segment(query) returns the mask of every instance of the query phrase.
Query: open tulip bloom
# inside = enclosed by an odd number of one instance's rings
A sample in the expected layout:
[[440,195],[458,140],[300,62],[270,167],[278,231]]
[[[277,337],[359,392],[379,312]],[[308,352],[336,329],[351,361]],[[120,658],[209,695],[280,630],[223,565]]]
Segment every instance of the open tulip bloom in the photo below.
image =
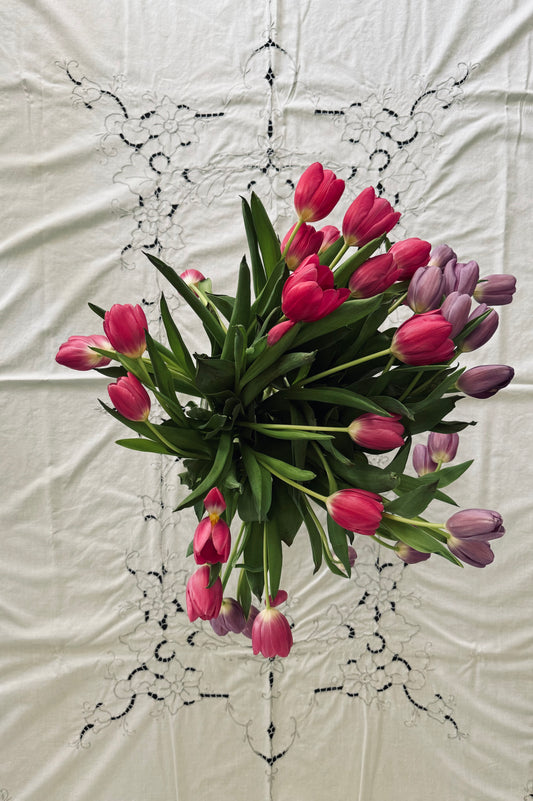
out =
[[[282,243],[257,195],[241,202],[250,257],[241,260],[234,297],[218,294],[215,282],[198,270],[171,267],[149,252],[147,257],[196,315],[210,343],[210,353],[190,353],[163,294],[158,314],[149,322],[141,305],[116,304],[108,311],[90,304],[103,321],[103,332],[71,337],[58,349],[57,362],[76,370],[94,370],[113,379],[104,409],[135,433],[117,442],[128,449],[167,455],[182,462],[181,480],[190,490],[177,509],[193,507],[199,523],[188,533],[189,551],[199,566],[187,584],[186,605],[190,620],[211,620],[211,635],[236,636],[263,657],[287,656],[299,627],[276,607],[291,600],[290,588],[280,590],[283,557],[296,537],[307,531],[315,572],[324,564],[334,573],[347,579],[356,565],[356,538],[370,538],[407,564],[417,564],[435,554],[453,564],[485,567],[495,558],[489,542],[505,532],[499,513],[481,509],[462,510],[440,523],[431,522],[426,511],[434,499],[453,504],[448,488],[472,462],[455,463],[460,432],[469,425],[452,417],[456,404],[465,396],[488,399],[512,380],[513,370],[504,364],[465,369],[457,362],[463,351],[484,346],[495,332],[498,316],[488,304],[509,304],[515,289],[515,277],[495,273],[484,279],[475,260],[460,262],[453,249],[414,237],[394,242],[393,230],[401,214],[371,187],[362,188],[335,223],[317,231],[309,224],[334,212],[345,188],[343,180],[316,162],[304,171],[294,195],[295,216]],[[376,467],[368,454],[387,454]],[[390,314],[401,309],[401,325]],[[425,444],[412,439],[426,432]]]

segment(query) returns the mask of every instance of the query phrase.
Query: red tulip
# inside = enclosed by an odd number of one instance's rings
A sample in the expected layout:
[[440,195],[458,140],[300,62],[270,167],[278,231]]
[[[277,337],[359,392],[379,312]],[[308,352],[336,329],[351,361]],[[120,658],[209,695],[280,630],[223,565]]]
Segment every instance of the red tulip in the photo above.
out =
[[294,204],[300,220],[304,222],[310,222],[322,219],[328,215],[336,205],[344,190],[344,180],[336,178],[335,174],[329,170],[324,170],[321,164],[317,162],[309,166],[304,172],[299,180],[295,191]]
[[132,373],[128,373],[127,376],[120,377],[117,382],[108,386],[108,392],[112,402],[119,413],[124,417],[133,421],[146,421],[149,415],[151,406],[149,396],[142,384]]
[[394,243],[388,251],[392,256],[398,272],[398,276],[397,280],[403,280],[411,278],[419,267],[423,267],[428,265],[431,250],[431,246],[429,242],[416,238],[411,238]]
[[288,620],[278,609],[271,607],[263,610],[254,619],[252,630],[252,646],[254,655],[261,652],[264,657],[269,658],[277,656],[286,657],[289,653],[293,643],[293,639],[291,629]]
[[204,620],[210,620],[218,617],[221,608],[223,592],[222,583],[220,577],[218,577],[212,587],[208,588],[210,569],[207,565],[201,567],[189,578],[186,589],[186,599],[187,613],[191,622],[195,620],[199,617]]
[[362,264],[351,276],[349,282],[349,287],[352,297],[357,298],[368,298],[380,294],[390,287],[398,278],[397,271],[395,267],[393,259],[389,252],[371,258]]
[[109,364],[111,360],[97,353],[91,349],[91,345],[97,347],[103,350],[112,350],[111,345],[108,339],[102,335],[94,335],[92,336],[72,336],[68,338],[67,342],[61,344],[56,357],[56,362],[64,366],[80,371],[86,371],[95,368],[103,367]]
[[145,332],[148,326],[145,314],[140,305],[122,304],[115,304],[105,314],[103,326],[106,334],[114,349],[120,353],[131,358],[139,358],[144,352],[146,348]]
[[346,244],[359,247],[388,232],[395,226],[401,216],[399,212],[395,212],[389,202],[383,198],[376,198],[374,188],[368,187],[362,191],[349,207],[344,217],[342,227],[343,236]]
[[438,309],[421,314],[415,315],[402,324],[396,331],[392,339],[391,350],[394,356],[404,363],[414,366],[436,364],[450,360],[454,352],[454,343],[449,337],[453,326],[444,317]]
[[326,499],[327,510],[334,521],[347,530],[370,536],[374,535],[381,522],[383,506],[380,496],[369,491],[357,489],[344,489],[334,493]]
[[[318,253],[323,240],[323,234],[319,231],[318,233],[313,226],[304,223],[299,228],[284,258],[289,270],[294,270],[307,256]],[[281,252],[284,253],[286,246],[295,227],[296,224],[291,227],[281,243]]]
[[404,442],[403,438],[404,430],[403,424],[399,423],[400,415],[396,414],[390,417],[386,417],[371,413],[366,413],[354,419],[348,428],[349,436],[363,448],[382,451],[386,451],[403,446]]

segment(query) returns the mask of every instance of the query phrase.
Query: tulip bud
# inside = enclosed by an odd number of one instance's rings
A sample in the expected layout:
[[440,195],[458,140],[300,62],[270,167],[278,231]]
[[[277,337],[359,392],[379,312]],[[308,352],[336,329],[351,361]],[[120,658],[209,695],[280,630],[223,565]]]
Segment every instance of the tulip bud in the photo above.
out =
[[145,332],[148,326],[144,312],[140,305],[122,304],[115,304],[105,314],[103,326],[106,335],[115,350],[122,354],[131,358],[139,358],[144,352],[146,348]]
[[447,463],[451,461],[455,458],[457,452],[459,441],[459,435],[456,433],[443,433],[431,432],[428,437],[428,452],[433,462],[440,463]]
[[[479,348],[489,341],[497,329],[499,322],[499,315],[493,308],[484,320],[478,324],[476,328],[468,334],[460,344],[461,351],[470,352]],[[489,309],[485,304],[480,304],[470,316],[468,322],[469,322],[483,315]]]
[[483,302],[491,306],[508,304],[512,302],[512,297],[516,289],[516,279],[513,275],[497,274],[486,276],[477,286],[474,291],[474,299],[481,303]]
[[396,330],[391,343],[391,351],[395,357],[404,363],[416,366],[434,364],[450,360],[454,352],[454,343],[449,337],[452,326],[443,316],[439,309],[415,315],[406,321]]
[[388,252],[392,255],[398,275],[397,280],[403,280],[411,278],[418,269],[428,265],[430,256],[431,246],[429,242],[416,238],[410,238],[405,240],[394,243],[391,247]]
[[[285,261],[289,270],[294,270],[307,256],[318,253],[324,236],[321,232],[317,232],[313,226],[302,223],[289,247],[289,249],[285,256]],[[281,252],[284,253],[287,244],[296,225],[296,224],[291,227],[281,243]]]
[[180,274],[180,278],[190,287],[196,287],[201,282],[206,280],[205,276],[199,271],[191,268],[184,271]]
[[388,451],[400,447],[404,444],[403,436],[405,427],[399,422],[401,416],[397,414],[387,417],[371,413],[366,413],[354,419],[348,428],[348,432],[353,441],[363,448],[381,451]]
[[500,538],[505,532],[500,514],[493,511],[481,509],[466,509],[458,512],[451,516],[446,523],[446,528],[449,533],[447,543],[450,551],[461,560],[475,567],[484,567],[495,559],[493,553],[488,542],[493,539]]
[[118,412],[124,417],[130,420],[140,422],[146,421],[149,415],[151,406],[149,397],[144,387],[141,383],[133,374],[128,372],[126,376],[119,377],[116,383],[108,385],[108,393],[113,404]]
[[444,284],[443,287],[443,294],[447,296],[455,291],[456,283],[456,276],[455,271],[457,263],[456,259],[452,259],[446,263],[443,269]]
[[309,166],[299,179],[295,192],[294,203],[299,219],[306,223],[322,219],[328,215],[336,205],[344,190],[344,180],[336,178],[335,174],[329,170],[324,170],[322,165],[317,162]]
[[278,609],[270,607],[263,610],[255,618],[252,629],[252,646],[254,655],[261,652],[264,657],[269,658],[277,656],[286,657],[289,653],[293,643],[292,632],[289,623],[283,614]]
[[399,558],[403,560],[407,564],[414,564],[429,559],[432,553],[425,553],[418,551],[402,542],[397,542],[394,549]]
[[217,618],[210,619],[210,623],[215,633],[219,636],[224,636],[230,632],[237,633],[242,633],[246,625],[246,620],[241,606],[236,600],[230,597],[225,597],[222,601],[220,612]]
[[425,474],[435,472],[437,465],[432,459],[426,446],[422,444],[418,444],[414,446],[412,459],[414,468],[419,477]]
[[457,387],[467,395],[473,397],[481,399],[489,398],[508,385],[514,376],[514,368],[504,365],[484,365],[471,368],[463,373],[457,381]]
[[326,499],[326,507],[329,514],[337,524],[346,529],[364,535],[373,536],[381,522],[384,507],[380,496],[369,491],[354,488],[341,490],[334,493]]
[[218,617],[221,608],[223,591],[220,577],[217,578],[212,587],[208,588],[210,572],[210,569],[206,564],[197,570],[188,580],[186,590],[186,599],[187,613],[191,623],[199,617],[204,620],[210,620]]
[[242,630],[242,634],[250,639],[252,638],[252,634],[253,624],[255,620],[259,613],[259,610],[253,605],[251,605],[244,629]]
[[479,264],[475,261],[472,260],[466,263],[457,263],[455,269],[455,283],[454,290],[464,294],[472,295],[479,280]]
[[351,276],[349,282],[349,287],[352,297],[357,298],[368,298],[380,294],[390,287],[398,278],[393,259],[389,252],[369,259],[360,266]]
[[349,297],[350,292],[347,288],[335,289],[333,273],[328,266],[319,264],[318,255],[310,255],[302,263],[289,277],[285,283],[282,292],[282,310],[286,317],[293,322],[302,321],[309,322],[318,320],[329,314],[341,305]]
[[375,196],[374,187],[367,187],[357,197],[348,208],[343,219],[342,232],[346,245],[360,247],[374,239],[389,232],[396,224],[401,216],[399,212],[394,212],[392,206],[386,199]]
[[320,229],[319,233],[322,233],[323,237],[322,243],[318,251],[319,255],[323,253],[333,244],[339,239],[340,235],[339,229],[332,225],[328,225]]
[[430,258],[428,262],[428,266],[435,265],[443,269],[450,260],[456,260],[457,257],[454,251],[446,244],[435,246],[431,251]]
[[102,350],[112,350],[109,340],[104,335],[94,335],[92,336],[70,336],[66,342],[61,344],[55,358],[56,362],[64,366],[80,371],[86,371],[95,368],[103,367],[109,364],[111,359],[101,355],[92,350],[92,346],[97,347]]
[[436,309],[440,306],[442,298],[444,281],[442,271],[436,266],[420,267],[414,274],[409,285],[407,296],[407,303],[414,312],[421,313]]
[[354,565],[357,558],[357,553],[354,547],[350,545],[348,545],[348,557],[350,566],[353,568]]
[[452,324],[452,330],[449,338],[454,339],[461,333],[467,322],[470,311],[472,301],[470,296],[453,291],[445,299],[441,307],[441,312],[446,319]]

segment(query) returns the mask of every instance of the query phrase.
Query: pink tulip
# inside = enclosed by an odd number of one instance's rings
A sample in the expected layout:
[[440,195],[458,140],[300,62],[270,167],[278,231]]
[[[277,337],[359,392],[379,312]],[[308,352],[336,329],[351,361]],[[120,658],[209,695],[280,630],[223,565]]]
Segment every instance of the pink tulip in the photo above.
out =
[[486,277],[479,282],[474,291],[474,297],[476,301],[486,303],[490,306],[511,304],[513,295],[516,290],[516,279],[513,275],[499,274],[494,274]]
[[438,309],[421,314],[415,315],[403,323],[396,331],[392,339],[391,348],[393,355],[405,364],[417,366],[423,365],[436,364],[449,361],[454,354],[454,343],[449,337],[452,327]]
[[149,396],[141,382],[131,373],[127,373],[127,376],[123,376],[118,378],[117,382],[108,386],[108,392],[111,400],[117,411],[124,417],[130,420],[139,422],[146,421],[149,415],[151,406]]
[[363,448],[381,451],[388,451],[403,446],[404,442],[403,438],[404,430],[403,424],[399,423],[400,415],[396,414],[390,417],[386,417],[371,413],[366,413],[354,419],[348,428],[349,434],[353,441]]
[[399,212],[395,212],[389,202],[383,198],[376,198],[374,188],[368,187],[362,191],[349,207],[344,217],[342,227],[343,236],[346,244],[359,247],[388,232],[395,226],[401,216]]
[[468,396],[483,399],[491,397],[510,383],[514,376],[514,369],[506,365],[481,365],[470,369],[463,373],[457,381],[457,387]]
[[[293,240],[285,257],[285,261],[290,271],[294,270],[307,256],[318,253],[323,240],[323,233],[317,232],[313,226],[304,223],[299,228]],[[295,227],[296,224],[291,227],[281,243],[281,252],[284,253],[286,246]]]
[[309,166],[299,179],[295,192],[294,203],[299,219],[306,223],[322,219],[328,215],[336,205],[344,190],[344,180],[336,178],[335,174],[329,170],[324,170],[322,165],[317,162]]
[[335,522],[347,530],[370,536],[374,535],[380,524],[384,507],[380,496],[369,491],[357,489],[343,489],[332,494],[326,500],[326,509]]
[[90,348],[93,346],[103,350],[111,350],[112,348],[108,339],[102,335],[94,335],[92,336],[72,336],[68,338],[67,342],[61,344],[55,358],[56,362],[64,366],[80,371],[86,371],[95,368],[103,367],[109,364],[112,359],[102,356]]
[[322,254],[324,252],[333,244],[339,239],[340,235],[339,229],[332,225],[326,225],[318,232],[323,234],[323,239],[318,254]]
[[144,352],[146,348],[145,332],[148,326],[145,314],[140,305],[123,304],[115,304],[105,314],[103,326],[106,335],[115,350],[122,354],[131,358],[139,358]]
[[455,458],[457,452],[459,441],[459,435],[456,433],[445,433],[431,432],[428,437],[428,449],[431,459],[435,462],[447,463],[451,461]]
[[212,587],[208,588],[210,569],[207,565],[201,567],[189,578],[186,589],[186,599],[187,613],[191,622],[195,620],[199,617],[204,620],[210,620],[218,617],[221,608],[223,592],[222,583],[220,577],[217,578]]
[[228,560],[231,547],[231,534],[228,524],[219,517],[227,506],[219,489],[215,487],[205,496],[204,503],[208,516],[202,519],[195,530],[193,541],[193,551],[196,564],[209,564],[224,563]]
[[241,606],[236,600],[230,597],[225,597],[222,601],[220,612],[216,618],[210,619],[210,623],[215,633],[219,636],[224,636],[230,632],[237,633],[241,633],[244,629],[246,625],[246,620]]
[[431,246],[429,242],[416,238],[410,238],[405,240],[394,243],[388,251],[392,256],[398,273],[397,280],[403,280],[411,278],[419,267],[423,267],[427,265],[430,257]]
[[213,487],[208,493],[204,499],[203,503],[206,510],[210,515],[215,515],[219,516],[226,508],[226,504],[223,495],[217,487]]
[[349,287],[352,297],[357,298],[368,298],[380,294],[390,287],[398,278],[397,271],[395,267],[393,259],[389,252],[369,259],[356,269],[350,278],[349,283]]
[[184,271],[180,274],[180,278],[191,287],[196,286],[207,278],[199,271],[191,268]]
[[255,618],[252,629],[252,646],[254,655],[261,652],[264,657],[269,658],[277,656],[286,657],[289,653],[293,643],[293,639],[291,629],[288,620],[278,609],[272,607],[264,609]]
[[426,445],[418,444],[414,446],[412,459],[414,468],[418,475],[421,476],[430,473],[435,472],[437,465],[432,459]]

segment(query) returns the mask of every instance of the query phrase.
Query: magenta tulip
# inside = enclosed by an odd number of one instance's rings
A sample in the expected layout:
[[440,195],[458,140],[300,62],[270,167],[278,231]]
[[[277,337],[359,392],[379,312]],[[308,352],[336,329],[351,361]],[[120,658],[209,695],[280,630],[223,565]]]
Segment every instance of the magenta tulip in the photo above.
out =
[[145,333],[148,327],[146,317],[140,305],[123,304],[115,304],[105,314],[103,326],[105,334],[116,351],[131,358],[139,358],[144,352],[146,348]]
[[109,364],[111,359],[101,355],[92,350],[92,346],[97,347],[102,350],[113,350],[109,341],[104,335],[94,335],[92,336],[70,336],[66,342],[61,344],[55,358],[56,362],[64,366],[80,371],[86,371],[95,368],[103,367]]
[[462,374],[457,381],[457,387],[468,396],[483,399],[491,397],[510,383],[514,376],[514,369],[506,365],[483,365],[469,369]]
[[219,614],[216,618],[210,619],[210,623],[215,633],[219,636],[224,636],[230,632],[237,633],[242,633],[246,625],[246,621],[242,607],[236,600],[230,597],[225,597],[222,601],[221,608]]
[[199,523],[195,531],[193,539],[193,551],[196,564],[209,564],[224,563],[228,560],[231,547],[231,534],[228,524],[219,517],[227,506],[219,489],[215,487],[207,495],[204,500],[204,505],[208,514]]
[[207,565],[201,567],[189,578],[186,589],[186,604],[188,616],[191,622],[197,619],[198,617],[204,620],[210,620],[218,617],[221,608],[223,591],[222,584],[220,577],[217,578],[212,587],[208,588],[209,581],[210,569]]
[[411,278],[417,270],[421,267],[427,266],[430,257],[431,247],[429,242],[416,238],[411,238],[394,243],[391,247],[388,252],[392,255],[397,272],[397,280],[403,280]]
[[320,229],[319,233],[322,233],[323,237],[322,243],[318,251],[318,254],[322,254],[324,252],[333,244],[340,238],[340,233],[339,229],[332,225],[328,225]]
[[394,356],[404,363],[416,366],[434,364],[449,361],[454,354],[454,343],[449,337],[452,327],[438,309],[421,314],[415,315],[403,323],[396,331],[392,339],[391,350]]
[[381,451],[388,451],[403,446],[404,427],[399,421],[401,415],[395,414],[390,417],[381,416],[373,413],[366,413],[354,419],[348,428],[349,434],[353,441],[363,448]]
[[499,274],[494,274],[483,278],[477,285],[474,291],[474,297],[476,301],[486,303],[490,306],[501,305],[505,305],[511,303],[516,289],[516,279],[513,275]]
[[389,202],[383,198],[376,198],[374,188],[367,186],[357,197],[348,208],[343,219],[342,232],[346,244],[359,247],[388,232],[395,226],[401,216],[399,212],[395,212]]
[[300,178],[295,191],[294,204],[300,220],[304,222],[310,222],[322,219],[328,215],[336,205],[344,190],[344,181],[337,178],[331,170],[324,170],[320,163],[315,162],[306,169]]
[[[307,256],[318,253],[323,240],[323,234],[316,231],[314,227],[304,223],[299,228],[289,247],[289,249],[285,256],[285,261],[290,271],[296,269]],[[296,223],[289,230],[282,241],[281,246],[281,252],[284,253],[286,246],[295,227]]]
[[269,658],[277,656],[286,657],[289,653],[293,643],[293,639],[291,629],[288,620],[278,609],[272,607],[264,609],[255,618],[252,629],[252,643],[253,653],[257,654],[261,652],[264,657]]
[[108,386],[108,392],[111,400],[117,411],[124,417],[130,420],[139,422],[146,421],[149,415],[151,406],[149,397],[144,387],[141,383],[131,372],[126,375],[118,378],[117,382]]
[[349,287],[352,297],[357,298],[368,298],[380,294],[390,287],[398,278],[397,271],[392,257],[389,252],[369,259],[360,266],[351,276],[349,282]]
[[428,437],[428,449],[431,459],[437,463],[447,463],[451,461],[455,458],[457,452],[459,441],[459,435],[456,433],[445,433],[431,432]]
[[370,536],[374,535],[381,522],[384,507],[380,496],[370,491],[355,489],[342,489],[329,496],[326,500],[326,509],[335,522],[347,530]]

